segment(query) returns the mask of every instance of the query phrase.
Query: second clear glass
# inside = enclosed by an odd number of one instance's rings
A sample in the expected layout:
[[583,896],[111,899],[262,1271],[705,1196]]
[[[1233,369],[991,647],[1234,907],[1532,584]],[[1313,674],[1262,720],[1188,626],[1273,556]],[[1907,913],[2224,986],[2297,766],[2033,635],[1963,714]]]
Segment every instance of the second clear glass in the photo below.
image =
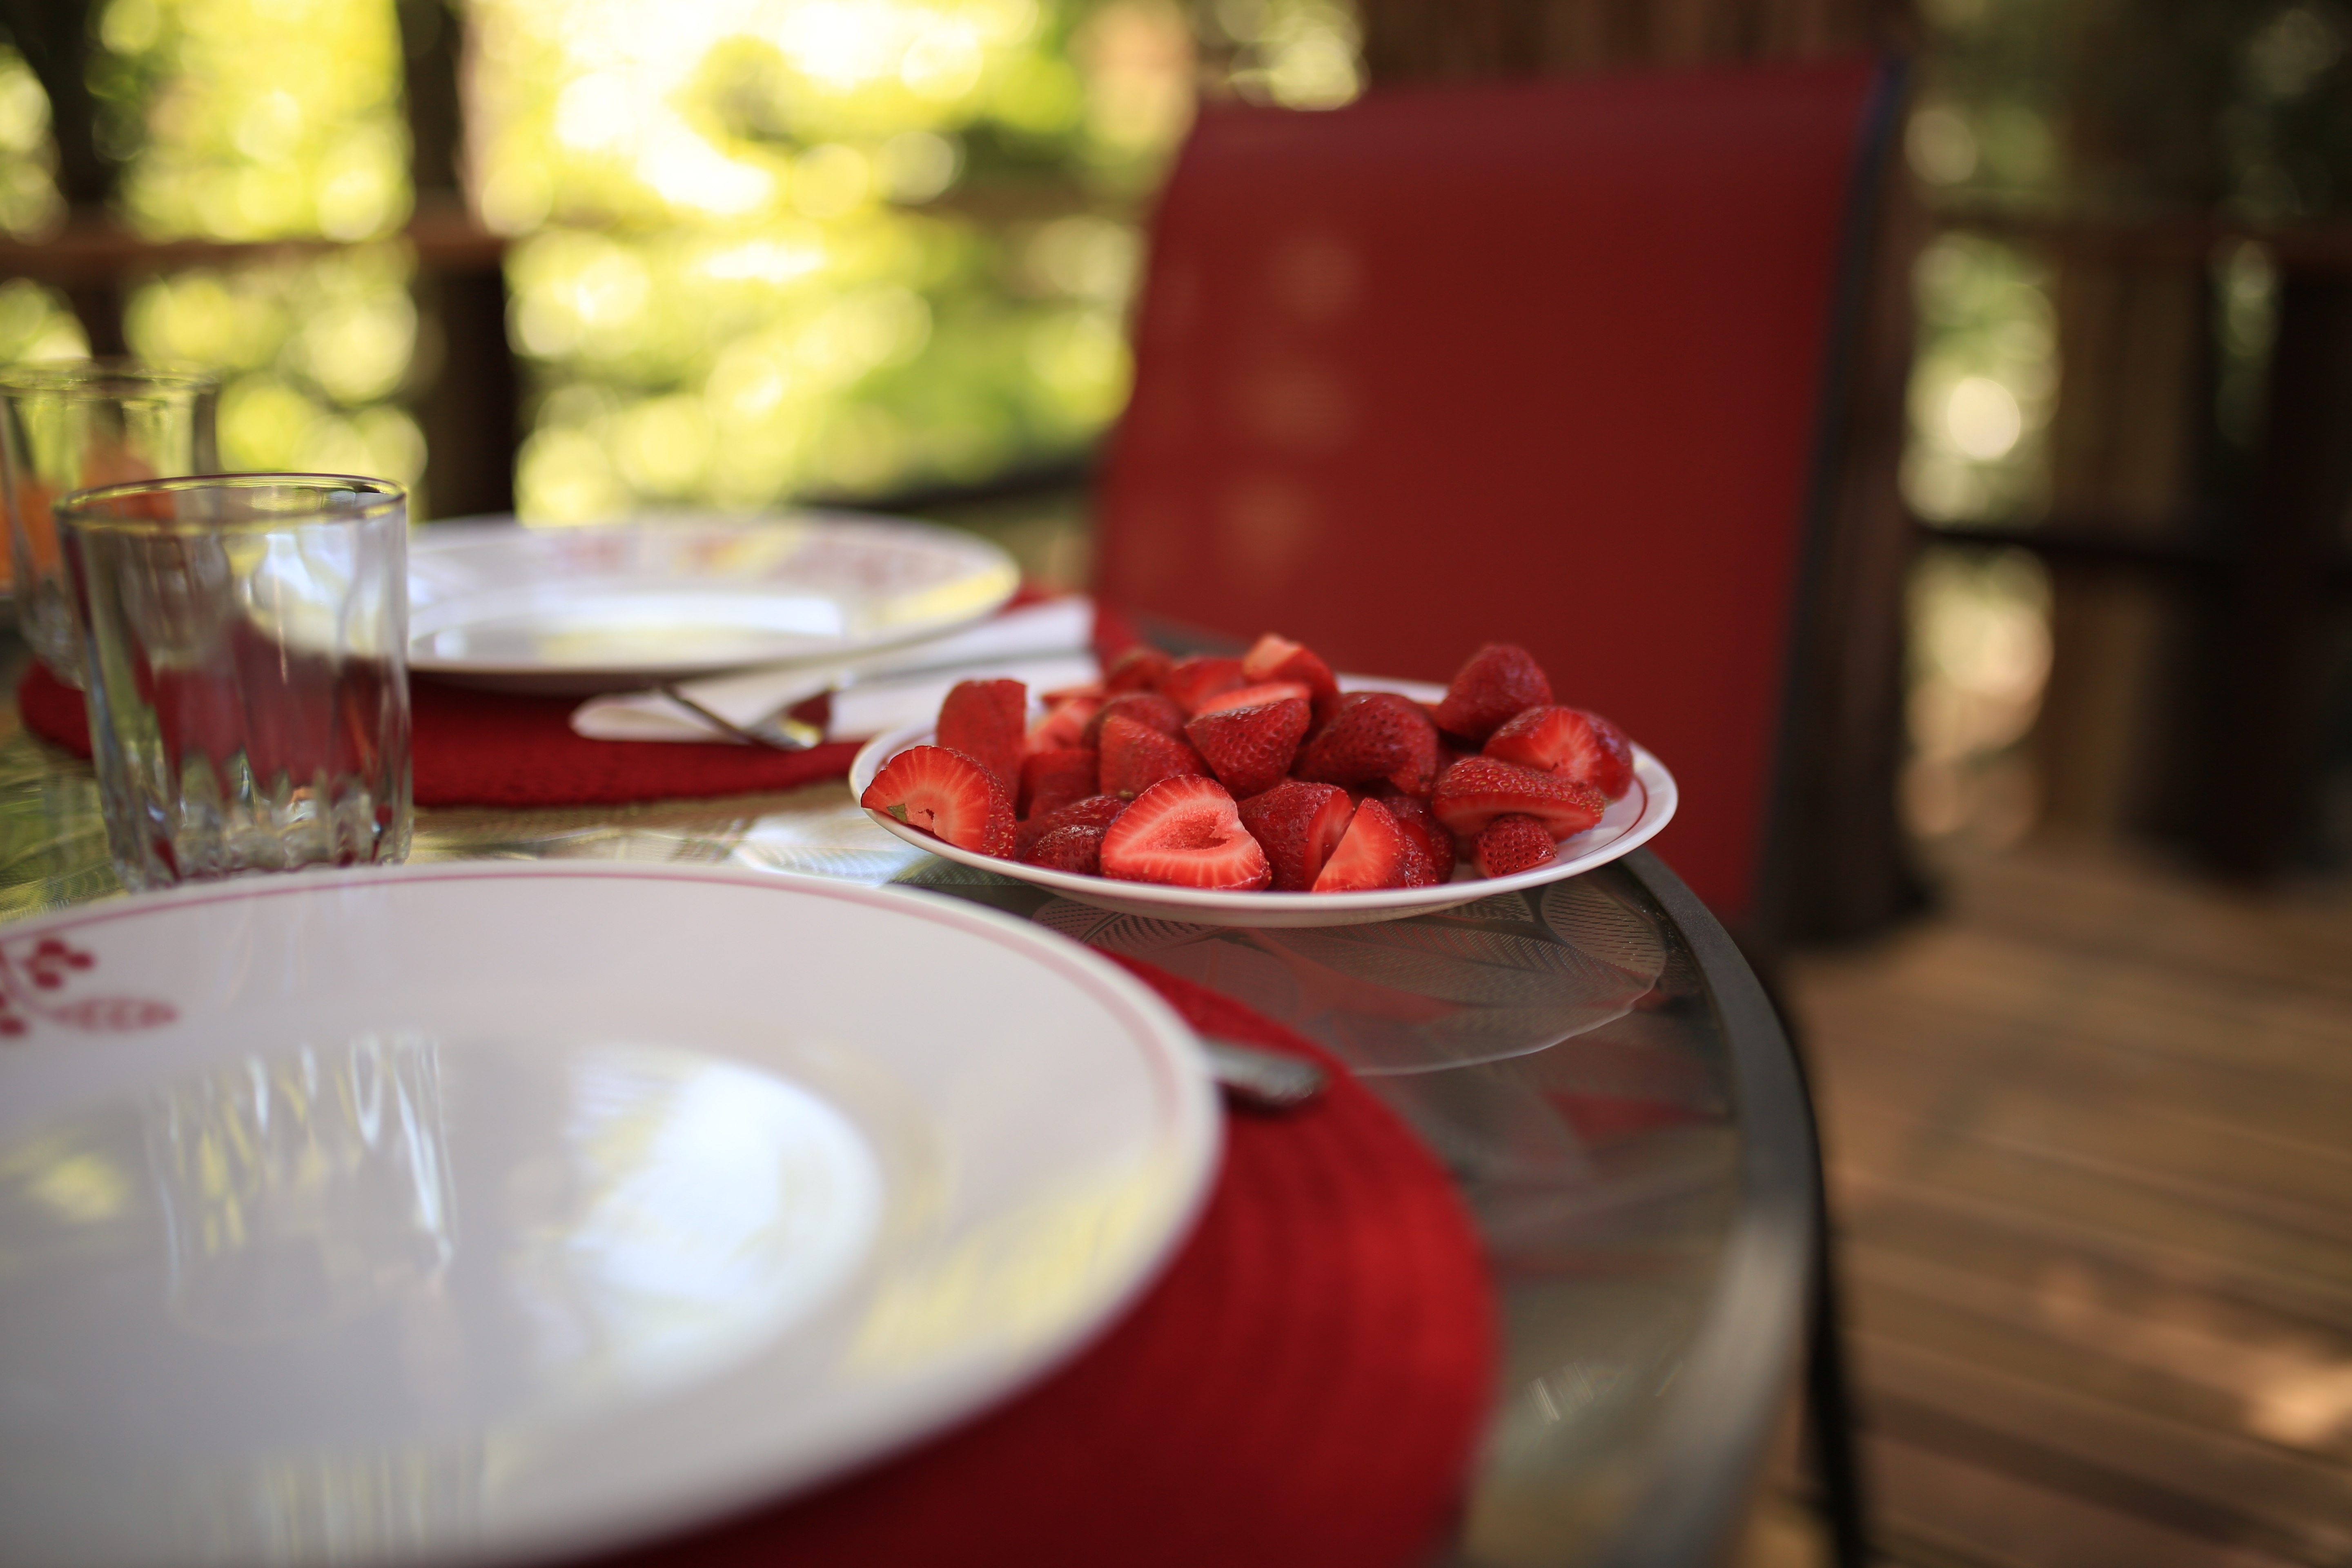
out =
[[335,476],[259,474],[203,477],[112,486],[68,496],[56,509],[72,586],[83,614],[84,673],[93,749],[111,857],[124,883],[136,890],[253,871],[402,861],[412,833],[406,640],[406,494],[391,481]]
[[89,488],[158,478],[206,474],[219,469],[215,435],[216,376],[200,370],[122,359],[24,363],[0,370],[0,492],[8,516],[13,584],[20,626],[28,644],[52,673],[69,684],[79,684],[82,650],[77,614],[66,593],[52,506],[64,495]]

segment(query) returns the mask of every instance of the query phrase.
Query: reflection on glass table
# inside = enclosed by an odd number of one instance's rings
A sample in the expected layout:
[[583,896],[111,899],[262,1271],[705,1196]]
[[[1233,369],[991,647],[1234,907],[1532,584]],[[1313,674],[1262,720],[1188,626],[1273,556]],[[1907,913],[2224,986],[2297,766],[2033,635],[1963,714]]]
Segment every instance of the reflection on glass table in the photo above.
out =
[[[1812,1226],[1807,1189],[1812,1150],[1787,1050],[1753,982],[1712,920],[1647,852],[1567,882],[1481,900],[1436,915],[1356,927],[1265,931],[1202,927],[1111,913],[922,853],[875,827],[838,784],[779,795],[610,809],[419,812],[413,859],[574,858],[727,865],[908,889],[981,903],[1207,984],[1323,1043],[1416,1129],[1453,1173],[1489,1250],[1506,1326],[1495,1413],[1462,1531],[1442,1560],[1459,1566],[1701,1561],[1738,1517],[1794,1359]],[[20,735],[0,745],[0,918],[12,919],[117,894],[88,767]],[[422,1206],[435,1156],[424,1150],[399,1167]],[[422,1058],[394,1074],[405,1094],[435,1093]]]

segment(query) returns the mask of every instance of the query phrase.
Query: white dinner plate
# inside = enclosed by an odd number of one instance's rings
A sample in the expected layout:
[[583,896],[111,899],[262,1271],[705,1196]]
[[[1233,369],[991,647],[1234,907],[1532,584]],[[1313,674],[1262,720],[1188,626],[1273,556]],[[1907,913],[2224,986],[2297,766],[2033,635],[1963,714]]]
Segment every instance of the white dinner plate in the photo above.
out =
[[801,513],[757,521],[685,521],[591,527],[521,528],[507,518],[424,524],[410,532],[410,668],[442,679],[505,690],[583,696],[709,676],[754,666],[834,661],[927,638],[987,616],[1010,598],[1019,584],[1016,564],[992,542],[940,526],[898,520]]
[[[1242,927],[1303,927],[1360,924],[1433,912],[1494,894],[1557,881],[1617,859],[1654,837],[1674,816],[1679,797],[1675,779],[1655,756],[1634,745],[1634,784],[1591,829],[1561,841],[1548,866],[1500,879],[1480,878],[1464,859],[1451,881],[1427,887],[1346,893],[1223,892],[1120,880],[1040,868],[951,846],[881,812],[867,811],[874,821],[903,840],[943,858],[1054,889],[1072,899],[1116,911],[1194,924]],[[934,727],[928,723],[877,736],[853,761],[848,783],[859,796],[889,758],[912,746],[933,743]],[[1341,674],[1341,689],[1394,691],[1421,701],[1438,701],[1445,689],[1423,683]]]
[[803,1487],[961,1418],[1066,1357],[1152,1279],[1195,1215],[1218,1151],[1218,1113],[1192,1038],[1173,1013],[1129,976],[1045,931],[950,900],[710,868],[537,864],[305,874],[142,897],[0,931],[0,1562],[20,1564],[506,1563],[612,1547]]

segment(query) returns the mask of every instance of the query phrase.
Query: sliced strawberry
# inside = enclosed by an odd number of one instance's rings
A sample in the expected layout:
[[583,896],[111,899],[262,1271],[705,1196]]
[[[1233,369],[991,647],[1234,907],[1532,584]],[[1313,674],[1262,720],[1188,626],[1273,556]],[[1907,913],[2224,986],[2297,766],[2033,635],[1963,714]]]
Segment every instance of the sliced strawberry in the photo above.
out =
[[1459,837],[1474,837],[1497,816],[1517,812],[1538,818],[1557,840],[1590,828],[1599,821],[1608,805],[1598,790],[1586,784],[1479,755],[1463,760],[1446,772],[1437,784],[1430,804],[1437,819]]
[[935,737],[939,745],[972,756],[1011,787],[1017,785],[1025,734],[1026,689],[1022,682],[1011,679],[963,680],[952,688],[941,704]]
[[1160,649],[1146,645],[1138,645],[1120,654],[1106,669],[1102,684],[1108,693],[1157,689],[1172,664],[1170,656]]
[[1387,785],[1376,792],[1376,795],[1389,809],[1401,829],[1412,839],[1418,857],[1419,876],[1408,878],[1407,886],[1431,885],[1451,880],[1457,853],[1454,837],[1435,818],[1426,800]]
[[1112,879],[1234,891],[1263,889],[1269,885],[1270,870],[1266,854],[1242,825],[1233,796],[1212,778],[1181,776],[1164,779],[1143,792],[1107,831],[1100,849],[1100,874]]
[[1089,722],[1078,743],[1099,747],[1101,725],[1114,713],[1170,736],[1181,735],[1186,714],[1167,698],[1156,692],[1139,691],[1117,694],[1107,700]]
[[1083,745],[1087,724],[1103,705],[1102,696],[1074,691],[1071,695],[1049,694],[1046,700],[1048,710],[1045,715],[1031,727],[1024,742],[1025,755],[1050,750],[1076,748]]
[[1050,831],[1071,826],[1106,827],[1125,811],[1129,802],[1113,795],[1096,795],[1048,813],[1042,813],[1016,825],[1016,854],[1025,855],[1026,848]]
[[1583,710],[1556,706],[1540,706],[1523,710],[1496,730],[1487,741],[1483,753],[1499,760],[1558,773],[1592,784],[1609,800],[1619,798],[1630,788],[1633,775],[1631,744],[1623,732],[1607,720]]
[[1328,720],[1339,696],[1337,681],[1327,663],[1311,650],[1276,634],[1266,633],[1243,657],[1243,675],[1250,682],[1290,681],[1307,686],[1318,722]]
[[1241,802],[1238,812],[1245,827],[1263,847],[1271,866],[1275,891],[1306,891],[1312,888],[1328,856],[1343,837],[1352,819],[1354,805],[1345,790],[1328,784],[1289,780]]
[[1047,813],[1097,794],[1097,753],[1091,749],[1069,748],[1034,752],[1023,760],[1015,810],[1022,819]]
[[1456,674],[1434,716],[1440,729],[1481,743],[1505,722],[1527,708],[1551,704],[1552,695],[1549,679],[1528,652],[1514,644],[1489,643],[1479,648]]
[[1103,682],[1097,680],[1056,689],[1041,693],[1038,700],[1049,708],[1069,700],[1088,698],[1099,703],[1108,693]]
[[1100,874],[1100,850],[1108,830],[1105,826],[1074,822],[1057,826],[1038,837],[1020,850],[1018,858],[1026,864],[1092,876]]
[[1012,856],[1016,837],[1013,795],[999,776],[971,756],[948,747],[927,745],[903,751],[886,763],[860,796],[860,805],[878,811],[957,847],[995,856]]
[[1103,726],[1099,766],[1099,786],[1103,794],[1137,797],[1157,782],[1184,774],[1207,776],[1211,769],[1187,740],[1160,732],[1120,715],[1112,715]]
[[1347,831],[1314,882],[1311,890],[1319,893],[1370,890],[1405,886],[1410,864],[1419,852],[1382,802],[1369,796],[1358,805]]
[[1310,689],[1302,683],[1288,681],[1275,681],[1238,687],[1208,699],[1192,711],[1193,718],[1237,708],[1262,706],[1291,698],[1310,699]]
[[1284,780],[1311,717],[1303,689],[1293,688],[1298,694],[1255,706],[1230,708],[1213,706],[1194,716],[1185,726],[1185,734],[1207,762],[1214,775],[1239,799],[1255,795]]
[[1507,813],[1495,816],[1476,836],[1472,860],[1481,876],[1491,878],[1506,876],[1550,865],[1555,858],[1555,842],[1547,824],[1529,815]]
[[1160,692],[1172,700],[1188,716],[1212,697],[1246,684],[1239,659],[1195,654],[1177,661],[1160,680]]
[[1351,692],[1341,697],[1330,720],[1303,748],[1293,768],[1297,777],[1309,781],[1357,786],[1385,778],[1408,793],[1426,795],[1434,783],[1438,748],[1437,732],[1422,709],[1406,698],[1390,692]]

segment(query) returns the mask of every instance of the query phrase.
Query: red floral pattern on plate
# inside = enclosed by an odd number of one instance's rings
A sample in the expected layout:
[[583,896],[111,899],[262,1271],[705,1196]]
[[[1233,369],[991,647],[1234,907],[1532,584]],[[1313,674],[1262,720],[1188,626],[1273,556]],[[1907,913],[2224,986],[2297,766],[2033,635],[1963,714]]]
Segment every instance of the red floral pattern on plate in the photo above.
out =
[[62,996],[75,976],[95,968],[96,957],[57,936],[0,942],[0,1037],[25,1037],[36,1023],[45,1022],[92,1032],[120,1032],[161,1026],[177,1020],[177,1010],[168,1003],[144,998],[115,995]]

